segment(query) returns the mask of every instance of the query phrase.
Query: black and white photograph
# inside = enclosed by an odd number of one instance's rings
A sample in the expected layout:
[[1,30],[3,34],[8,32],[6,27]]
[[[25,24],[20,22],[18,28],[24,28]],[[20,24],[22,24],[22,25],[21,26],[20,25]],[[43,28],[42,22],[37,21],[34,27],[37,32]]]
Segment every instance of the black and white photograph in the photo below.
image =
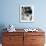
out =
[[34,13],[34,9],[33,6],[29,5],[21,5],[20,8],[20,21],[23,22],[32,22],[33,20]]

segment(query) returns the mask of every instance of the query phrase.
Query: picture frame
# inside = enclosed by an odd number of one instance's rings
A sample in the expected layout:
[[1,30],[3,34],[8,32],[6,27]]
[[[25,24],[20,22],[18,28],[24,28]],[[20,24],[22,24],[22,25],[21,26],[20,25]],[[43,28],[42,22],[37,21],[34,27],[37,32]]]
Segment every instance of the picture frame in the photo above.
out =
[[32,5],[20,5],[20,22],[33,22],[34,20],[34,6]]

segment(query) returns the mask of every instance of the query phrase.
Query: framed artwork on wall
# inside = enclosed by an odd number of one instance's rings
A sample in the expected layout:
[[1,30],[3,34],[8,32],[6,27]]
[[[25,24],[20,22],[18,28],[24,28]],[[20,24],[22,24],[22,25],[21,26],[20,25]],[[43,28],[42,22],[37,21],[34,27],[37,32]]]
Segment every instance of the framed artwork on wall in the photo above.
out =
[[20,22],[33,22],[34,20],[34,6],[30,5],[20,5]]

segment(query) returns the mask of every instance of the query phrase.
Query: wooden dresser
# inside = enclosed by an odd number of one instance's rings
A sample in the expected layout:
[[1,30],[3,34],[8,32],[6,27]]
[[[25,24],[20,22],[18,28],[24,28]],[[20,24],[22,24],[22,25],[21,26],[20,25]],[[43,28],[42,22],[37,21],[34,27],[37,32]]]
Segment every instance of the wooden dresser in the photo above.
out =
[[45,34],[44,32],[3,32],[3,40],[2,45],[5,46],[44,46],[44,43],[45,39],[44,41],[45,37],[44,38]]

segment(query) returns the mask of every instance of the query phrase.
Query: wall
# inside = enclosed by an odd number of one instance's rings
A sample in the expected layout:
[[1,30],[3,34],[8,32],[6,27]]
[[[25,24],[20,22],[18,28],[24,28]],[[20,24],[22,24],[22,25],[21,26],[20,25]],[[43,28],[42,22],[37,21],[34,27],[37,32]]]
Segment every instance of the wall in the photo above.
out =
[[[24,1],[20,0],[1,0],[1,9],[0,22],[0,26],[2,24],[6,26],[10,24],[12,24],[17,28],[25,28],[34,27],[38,27],[40,24],[41,27],[45,27],[46,29],[46,20],[45,22],[46,18],[46,7],[45,3],[46,5],[46,0],[22,0]],[[19,20],[19,6],[23,4],[27,4],[25,5],[29,4],[27,5],[33,5],[34,7],[34,11],[35,15],[34,13],[35,18],[35,21],[31,23],[21,23]]]
[[[45,33],[46,31],[46,7],[45,3],[46,5],[46,0],[22,0],[24,1],[20,0],[0,0],[0,32],[1,30],[1,29],[5,27],[10,24],[12,24],[17,28],[27,28],[31,27],[29,28],[34,27],[32,28],[36,27],[40,27],[40,28],[44,29]],[[34,12],[35,14],[34,13],[35,19],[35,21],[31,23],[21,23],[19,20],[19,9],[20,5],[24,4],[22,5],[26,4],[27,5],[33,5],[34,7]],[[40,25],[41,26],[39,26],[39,25]]]

